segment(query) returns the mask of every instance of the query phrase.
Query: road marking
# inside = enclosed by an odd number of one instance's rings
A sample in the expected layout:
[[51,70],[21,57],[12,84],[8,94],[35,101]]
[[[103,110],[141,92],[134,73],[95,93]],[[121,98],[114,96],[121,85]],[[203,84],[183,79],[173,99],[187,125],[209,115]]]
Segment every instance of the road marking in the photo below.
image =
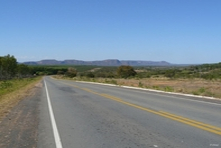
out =
[[147,92],[144,93],[158,92],[163,93],[163,95],[155,93],[154,95],[162,96],[165,97],[165,96],[168,97],[172,97],[177,99],[186,100],[190,101],[203,103],[215,105],[219,105],[220,106],[221,104],[217,103],[210,102],[198,100],[188,99],[178,97],[174,96],[168,96],[168,94],[174,95],[178,95],[182,97],[183,96],[189,97],[200,98],[212,100],[219,100],[216,98],[203,96],[199,96],[190,94],[177,93],[173,92],[167,92],[158,90],[150,89],[135,87],[127,86],[123,86],[111,84],[99,83],[93,82],[81,81],[77,81],[75,82],[84,83],[95,84],[99,85],[103,85],[115,87],[119,87],[131,89],[138,90],[142,90]]
[[112,96],[111,96],[107,94],[99,94],[99,95],[104,97],[107,98],[114,100],[116,100],[121,101],[122,99]]
[[119,103],[125,104],[129,106],[131,106],[135,108],[139,108],[138,109],[146,111],[151,113],[156,114],[160,116],[162,116],[176,121],[187,124],[188,125],[202,129],[206,131],[220,135],[221,135],[221,128],[210,125],[197,121],[196,121],[189,119],[187,121],[187,118],[184,119],[184,117],[172,114],[167,113],[165,112],[152,110],[135,104],[130,103],[125,101],[115,100],[116,101],[121,102]]
[[193,120],[183,117],[172,114],[167,112],[162,111],[158,111],[160,112],[167,115],[177,118],[179,118],[186,121],[196,124],[206,127],[219,131],[221,131],[221,128],[217,127],[207,124]]
[[104,94],[92,91],[92,90],[86,88],[82,88],[78,86],[66,83],[63,84],[65,84],[88,92],[104,97],[118,102],[135,108],[148,112],[161,116],[167,118],[183,123],[191,126],[196,127],[203,130],[216,134],[221,135],[221,128],[219,127],[217,127],[207,124],[197,121],[186,118],[173,114],[162,111],[157,111],[147,108],[131,103],[124,101],[121,99],[113,96],[107,95],[109,94]]
[[47,87],[46,81],[44,80],[46,92],[48,104],[49,111],[51,122],[54,135],[55,142],[56,146],[56,148],[62,148],[62,145],[59,133],[57,127],[53,111],[51,103],[50,98]]
[[[187,101],[197,102],[207,104],[215,105],[219,105],[220,107],[221,104],[217,103],[210,102],[199,100],[190,99],[182,98],[182,96],[187,96],[188,98],[188,94],[182,94],[184,95],[179,94],[177,94],[181,96],[179,97],[175,96],[171,96],[173,95],[173,93],[170,97],[166,91],[165,94],[159,94],[155,93],[154,95],[156,95],[164,97],[173,98],[182,100]],[[193,96],[189,96],[191,97],[200,98],[200,97]],[[143,92],[145,93],[152,94],[149,92]],[[207,99],[209,98],[202,97],[201,98],[205,99],[203,98]],[[176,95],[175,93],[174,95]],[[212,100],[211,98],[210,100]],[[215,100],[214,98],[213,100]]]

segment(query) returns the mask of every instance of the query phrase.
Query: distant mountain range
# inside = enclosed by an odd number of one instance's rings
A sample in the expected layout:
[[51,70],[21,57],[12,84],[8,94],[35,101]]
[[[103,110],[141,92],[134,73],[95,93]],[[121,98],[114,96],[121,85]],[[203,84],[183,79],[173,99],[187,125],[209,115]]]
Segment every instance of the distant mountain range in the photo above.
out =
[[24,64],[29,65],[89,65],[106,66],[118,66],[122,65],[139,66],[168,66],[173,65],[165,61],[145,61],[127,60],[123,60],[111,59],[107,59],[109,60],[95,61],[90,61],[72,60],[66,60],[62,61],[52,60],[43,60],[34,62],[24,62]]

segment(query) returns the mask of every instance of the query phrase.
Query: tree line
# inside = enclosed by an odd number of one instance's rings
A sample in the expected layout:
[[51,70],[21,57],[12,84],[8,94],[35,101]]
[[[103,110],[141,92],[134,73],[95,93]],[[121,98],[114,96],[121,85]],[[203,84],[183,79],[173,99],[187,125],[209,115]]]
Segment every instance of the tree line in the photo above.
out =
[[106,66],[84,65],[73,66],[69,65],[37,65],[31,66],[23,64],[17,62],[17,59],[13,56],[8,55],[0,57],[0,80],[6,80],[15,78],[19,78],[32,77],[36,75],[60,75],[72,78],[78,76],[78,77],[99,78],[141,78],[162,77],[166,77],[171,79],[182,78],[200,78],[209,80],[216,79],[221,79],[221,63],[212,64],[208,64],[180,67],[140,67],[133,67],[124,65],[117,67]]
[[[109,67],[111,66],[103,67],[96,66],[92,67],[87,67],[87,69],[79,71],[78,67],[74,66],[72,67],[74,68],[70,68],[65,72],[60,72],[59,74],[72,78],[78,76],[78,77],[97,78],[140,78],[138,79],[147,78],[153,78],[164,77],[172,79],[178,79],[176,78],[187,79],[191,79],[196,78],[210,80],[217,79],[221,79],[221,63],[216,63],[218,64],[207,64],[190,66],[170,67],[153,67],[155,66],[149,67],[133,67],[125,65],[124,65],[117,67]],[[81,66],[79,67],[84,67],[85,66]]]
[[52,75],[56,74],[60,71],[64,72],[64,73],[68,71],[68,69],[66,68],[60,67],[56,67],[40,66],[30,66],[20,63],[18,63],[16,58],[15,57],[10,55],[5,55],[7,56],[0,56],[0,80],[8,80],[16,78],[26,78],[35,76],[40,75]]
[[18,64],[16,58],[13,56],[8,55],[6,56],[0,57],[0,80],[6,80],[11,79],[17,76],[19,77],[20,76],[25,75],[27,66],[26,66],[22,64]]
[[217,79],[221,79],[221,63],[216,63],[218,64],[208,64],[189,66],[184,66],[176,67],[178,66],[170,67],[153,67],[155,66],[149,67],[133,67],[124,65],[117,67],[98,67],[91,70],[80,72],[76,69],[76,75],[74,76],[93,78],[140,78],[138,79],[147,78],[153,78],[164,77],[172,79],[178,79],[176,78],[187,79],[191,79],[196,78],[210,80]]

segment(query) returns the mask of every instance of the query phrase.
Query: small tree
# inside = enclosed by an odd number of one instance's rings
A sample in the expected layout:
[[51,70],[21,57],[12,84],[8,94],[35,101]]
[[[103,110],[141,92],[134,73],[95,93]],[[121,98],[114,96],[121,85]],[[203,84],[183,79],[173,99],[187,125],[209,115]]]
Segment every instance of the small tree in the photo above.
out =
[[26,76],[30,75],[30,70],[28,66],[24,64],[18,64],[17,67],[17,75],[19,78],[28,77]]
[[89,78],[94,78],[96,76],[91,72],[90,72],[85,75]]
[[75,68],[69,67],[67,72],[65,74],[66,76],[71,77],[71,78],[76,77],[77,73],[77,70]]
[[169,69],[170,70],[166,70],[165,75],[166,77],[170,78],[174,78],[176,73],[175,70]]
[[10,79],[14,77],[16,73],[17,66],[17,62],[16,58],[13,57],[15,56],[6,55],[8,56],[0,57],[0,79]]
[[118,76],[122,77],[123,78],[127,78],[131,76],[135,76],[137,74],[133,68],[134,67],[123,65],[119,67],[118,66],[117,72]]

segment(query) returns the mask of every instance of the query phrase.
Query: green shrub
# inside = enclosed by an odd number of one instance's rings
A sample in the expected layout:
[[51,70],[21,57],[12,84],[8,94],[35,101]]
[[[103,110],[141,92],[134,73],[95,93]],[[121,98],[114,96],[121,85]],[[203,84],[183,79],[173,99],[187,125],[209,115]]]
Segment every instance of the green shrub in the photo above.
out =
[[6,89],[12,86],[13,84],[10,82],[8,81],[4,81],[0,83],[0,89]]
[[202,94],[203,93],[207,90],[203,87],[202,87],[197,91]]
[[140,81],[138,86],[140,87],[143,87],[143,83],[141,82]]
[[174,90],[175,89],[169,86],[167,86],[163,89],[168,92],[173,92]]

